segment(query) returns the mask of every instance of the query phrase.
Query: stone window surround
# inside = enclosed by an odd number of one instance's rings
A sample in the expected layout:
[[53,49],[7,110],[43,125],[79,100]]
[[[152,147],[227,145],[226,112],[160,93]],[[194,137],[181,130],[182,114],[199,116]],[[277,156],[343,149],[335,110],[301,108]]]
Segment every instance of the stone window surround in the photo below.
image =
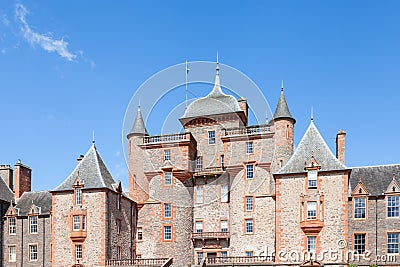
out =
[[[162,178],[162,187],[170,187],[174,185],[175,183],[175,182],[172,169],[170,168],[166,169],[163,169]],[[171,175],[171,183],[166,184],[166,180],[165,179],[166,173],[170,173]]]
[[[38,234],[38,225],[39,219],[37,214],[29,214],[28,216],[29,230],[29,234],[36,234],[34,235]],[[36,224],[32,224],[32,222],[34,219],[35,217],[36,219]],[[34,230],[36,231],[31,231]]]
[[[312,253],[310,252],[315,253],[316,253],[317,249],[317,236],[313,235],[309,235],[308,237],[307,235],[307,250],[305,251]],[[311,246],[314,246],[314,249],[311,249]],[[311,241],[313,242],[310,242]]]
[[[172,224],[163,224],[162,227],[162,241],[165,242],[173,242],[174,240],[174,229]],[[166,227],[170,227],[171,231],[171,238],[169,239],[165,239],[165,229]]]
[[[244,234],[247,235],[254,235],[255,231],[255,227],[254,218],[245,218],[244,221]],[[247,232],[247,221],[251,221],[252,223],[252,232]]]
[[[367,196],[363,196],[355,197],[354,195],[353,200],[353,205],[352,203],[353,209],[353,213],[352,211],[353,216],[352,216],[354,220],[367,220],[368,218],[368,198]],[[356,206],[355,208],[356,203],[355,199],[364,199],[365,201],[365,217],[363,218],[356,218],[355,214]]]
[[219,222],[220,227],[219,228],[221,232],[224,232],[222,229],[222,222],[225,221],[226,221],[227,226],[227,230],[226,232],[229,232],[229,220],[226,218],[221,218]]
[[[74,243],[73,246],[73,251],[75,260],[83,260],[84,258],[84,244],[82,243]],[[77,251],[78,246],[80,246],[81,250],[81,258],[78,258]]]
[[[318,169],[309,169],[307,172],[306,180],[306,184],[307,190],[315,190],[319,188],[320,188],[318,176]],[[316,172],[315,179],[309,179],[311,175],[310,172],[314,172],[314,171]],[[311,188],[310,184],[310,181],[313,181],[311,180],[315,180],[316,186],[312,186]]]
[[[175,218],[175,208],[173,204],[171,203],[161,203],[162,217],[163,220],[171,220]],[[165,209],[165,205],[170,205],[170,211],[171,215],[170,217],[166,217],[165,214],[166,210]]]
[[[223,184],[219,185],[219,192],[220,196],[219,194],[220,203],[229,203],[229,196],[230,198],[229,189],[229,185],[227,184]],[[223,195],[225,195],[226,193],[226,199],[227,197],[226,201],[223,201]],[[225,187],[227,187],[227,188],[226,192],[223,191],[226,191],[222,189]]]
[[[200,233],[204,232],[204,220],[202,219],[195,219],[194,228],[194,233]],[[197,225],[200,225],[200,224],[197,223],[201,223],[201,228],[202,229],[197,229]],[[201,232],[198,232],[198,230],[201,230]]]
[[[38,247],[38,243],[29,243],[28,246],[28,256],[29,262],[37,262],[38,260],[39,252],[38,254],[39,250]],[[33,255],[32,250],[35,246],[36,248],[36,259],[32,259]]]
[[399,207],[399,213],[398,211],[399,215],[399,216],[393,216],[389,217],[388,214],[389,216],[389,210],[388,212],[389,207],[388,203],[389,197],[398,197],[399,199],[399,205],[400,203],[400,194],[398,193],[389,193],[391,194],[386,194],[386,202],[385,200],[386,204],[386,218],[389,219],[398,219],[400,218],[400,204]]
[[[242,162],[244,168],[243,177],[244,180],[251,180],[255,178],[256,177],[258,162],[253,160],[251,161],[246,161]],[[252,178],[247,178],[247,166],[249,165],[253,165],[253,174]]]
[[[252,195],[245,195],[244,198],[244,211],[246,212],[250,212],[254,211],[255,207],[255,197]],[[251,209],[248,209],[247,200],[249,199],[253,200],[251,202]]]
[[[324,219],[324,196],[318,193],[312,196],[308,195],[301,195],[300,198],[301,213],[300,214],[300,222],[315,221],[320,220],[318,221],[323,221]],[[316,202],[316,218],[314,219],[308,219],[307,212],[307,202]]]
[[[368,238],[368,233],[366,232],[354,232],[352,236],[352,250],[355,251],[356,251],[355,248],[355,236],[358,235],[365,235],[365,251],[368,251],[368,243],[369,245]],[[361,253],[360,255],[362,255]]]
[[[397,228],[397,230],[390,231],[386,231],[387,241],[387,253],[391,255],[399,255],[400,253],[400,232]],[[398,236],[398,240],[399,242],[397,243],[398,247],[398,252],[396,253],[389,253],[389,234],[397,234]]]
[[[17,254],[17,245],[15,244],[8,244],[7,247],[7,262],[16,262],[17,258],[16,260],[17,256],[16,258]],[[14,260],[10,260],[11,251],[10,250],[11,247],[14,247],[14,255],[15,259]]]
[[254,152],[254,145],[253,141],[247,141],[245,144],[245,150],[246,154],[253,154]]

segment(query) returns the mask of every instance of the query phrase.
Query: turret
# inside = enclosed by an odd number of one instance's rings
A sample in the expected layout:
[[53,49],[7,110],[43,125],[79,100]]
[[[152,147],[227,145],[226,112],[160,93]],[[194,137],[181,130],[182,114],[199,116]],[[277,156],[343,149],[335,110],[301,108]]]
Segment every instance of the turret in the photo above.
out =
[[144,152],[139,145],[143,143],[143,138],[149,135],[146,128],[141,111],[139,104],[135,121],[132,128],[131,132],[127,135],[128,141],[128,145],[129,153],[128,151],[129,177],[129,188],[130,196],[138,203],[139,207],[148,199],[148,195],[149,187],[148,181],[144,173],[143,163],[144,156]]
[[294,148],[294,125],[296,121],[292,116],[290,112],[285,98],[283,84],[282,80],[282,84],[280,96],[273,118],[275,130],[275,149],[274,162],[272,167],[272,171],[276,171],[285,165],[292,155]]

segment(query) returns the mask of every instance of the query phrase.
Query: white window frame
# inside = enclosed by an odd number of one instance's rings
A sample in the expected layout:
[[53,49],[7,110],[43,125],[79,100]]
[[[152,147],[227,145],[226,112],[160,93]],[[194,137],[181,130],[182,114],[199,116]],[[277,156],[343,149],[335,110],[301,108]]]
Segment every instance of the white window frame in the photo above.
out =
[[204,193],[203,186],[197,186],[196,189],[196,204],[202,204],[204,201]]
[[229,185],[225,184],[226,185],[221,185],[221,202],[225,203],[229,202]]
[[309,170],[308,173],[308,189],[317,189],[317,178],[318,174],[317,170]]
[[138,241],[142,241],[143,239],[143,229],[142,227],[138,227],[137,230],[137,239]]
[[37,234],[38,232],[38,216],[34,215],[35,216],[29,216],[29,230],[30,234]]
[[253,234],[254,232],[254,224],[253,219],[245,219],[245,233],[248,234]]
[[197,156],[196,160],[196,164],[195,169],[196,170],[198,171],[203,169],[203,160],[202,156]]
[[308,202],[307,203],[307,220],[313,220],[317,219],[317,202],[315,201],[310,201]]
[[172,218],[172,204],[168,203],[164,203],[164,218]]
[[78,215],[73,215],[73,219],[72,217],[73,223],[73,231],[77,231],[81,230],[80,220],[80,216]]
[[86,224],[87,224],[86,220],[86,216],[84,214],[82,217],[82,230],[85,231],[86,231]]
[[[354,252],[358,252],[360,254],[364,254],[366,251],[367,237],[366,233],[355,233],[354,236]],[[360,242],[362,243],[357,243]],[[362,242],[363,240],[363,244]]]
[[307,236],[307,252],[314,253],[316,253],[316,243],[317,239],[316,236]]
[[399,242],[400,238],[399,236],[399,232],[390,232],[388,233],[387,234],[387,253],[390,254],[399,254]]
[[80,260],[83,258],[83,248],[82,244],[76,244],[75,247],[75,259]]
[[204,254],[201,250],[200,252],[197,252],[197,255],[198,265],[200,265],[202,260],[203,260]]
[[400,200],[400,196],[387,196],[387,217],[390,218],[399,218],[399,212]]
[[216,142],[216,140],[215,131],[208,131],[208,144],[215,144]]
[[357,197],[355,198],[354,199],[354,219],[366,219],[366,197]]
[[16,247],[15,245],[12,245],[8,246],[8,262],[16,262]]
[[80,188],[76,188],[75,191],[75,204],[78,205],[82,205],[82,189]]
[[35,261],[39,260],[38,259],[38,245],[36,244],[29,244],[28,248],[29,250],[29,260],[30,262]]
[[246,203],[245,201],[245,210],[248,211],[253,211],[253,204],[254,200],[252,196],[246,196],[245,199]]
[[221,231],[222,233],[226,233],[230,231],[229,230],[228,220],[221,220],[220,225],[221,223]]
[[203,221],[196,221],[195,224],[195,229],[196,233],[202,233],[203,231]]
[[247,257],[253,257],[254,256],[254,252],[252,251],[245,251],[246,258]]
[[164,149],[164,161],[168,161],[171,160],[171,151],[170,149],[166,149],[165,151]]
[[[168,225],[163,227],[164,233],[163,232],[164,236],[164,240],[172,240],[172,226]],[[168,232],[167,230],[168,228]]]
[[16,217],[9,217],[8,220],[9,235],[16,235]]

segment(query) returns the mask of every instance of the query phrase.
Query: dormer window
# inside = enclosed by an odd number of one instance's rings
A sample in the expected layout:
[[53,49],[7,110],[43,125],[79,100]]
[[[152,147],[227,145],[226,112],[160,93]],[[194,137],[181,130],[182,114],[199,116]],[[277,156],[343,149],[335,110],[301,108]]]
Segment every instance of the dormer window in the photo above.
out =
[[308,173],[308,189],[317,189],[317,170],[309,170]]

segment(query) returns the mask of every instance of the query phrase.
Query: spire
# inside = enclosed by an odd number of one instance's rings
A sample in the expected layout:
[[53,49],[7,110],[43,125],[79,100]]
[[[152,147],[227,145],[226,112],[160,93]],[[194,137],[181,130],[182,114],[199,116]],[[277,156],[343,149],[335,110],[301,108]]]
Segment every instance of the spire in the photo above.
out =
[[284,95],[283,82],[282,80],[282,84],[280,96],[277,106],[276,110],[273,117],[274,119],[283,118],[288,118],[294,120],[295,123],[295,119],[292,116],[290,112]]
[[137,134],[144,135],[148,135],[142,115],[140,107],[140,105],[139,103],[136,118],[131,131],[130,134]]
[[216,74],[219,75],[219,59],[218,52],[217,50],[216,59]]
[[220,84],[220,80],[219,71],[220,69],[219,64],[219,60],[218,53],[217,51],[216,62],[216,74],[214,86],[212,90],[208,96],[206,97],[213,97],[226,96],[222,91]]

